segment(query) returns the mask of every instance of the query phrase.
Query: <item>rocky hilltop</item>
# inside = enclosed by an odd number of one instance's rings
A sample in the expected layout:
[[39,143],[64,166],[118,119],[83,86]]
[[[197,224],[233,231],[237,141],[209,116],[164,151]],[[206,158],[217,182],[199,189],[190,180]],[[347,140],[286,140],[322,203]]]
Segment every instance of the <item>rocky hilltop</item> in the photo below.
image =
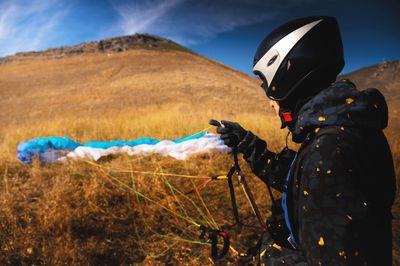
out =
[[110,54],[122,52],[131,49],[150,49],[173,50],[185,51],[193,53],[192,51],[170,40],[148,34],[135,34],[132,35],[110,38],[98,41],[87,42],[72,46],[68,46],[53,48],[41,51],[19,52],[12,56],[0,58],[0,64],[15,61],[23,60],[24,57],[43,56],[53,58],[95,53],[105,53]]

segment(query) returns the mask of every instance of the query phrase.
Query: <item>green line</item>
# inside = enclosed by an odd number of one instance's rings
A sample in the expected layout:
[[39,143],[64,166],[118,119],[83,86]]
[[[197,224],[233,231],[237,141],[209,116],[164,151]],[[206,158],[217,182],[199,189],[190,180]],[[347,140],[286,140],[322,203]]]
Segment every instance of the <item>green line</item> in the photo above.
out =
[[199,192],[197,188],[196,189],[196,185],[193,182],[193,180],[190,180],[195,189],[197,195],[200,200],[204,206],[205,209],[210,216],[210,222],[214,225],[216,229],[220,230],[220,228],[218,224],[216,223],[211,215],[211,214]]
[[124,173],[136,173],[152,175],[161,175],[178,177],[182,177],[200,179],[205,179],[209,177],[203,176],[199,176],[185,175],[168,173],[150,172],[134,170],[123,170],[113,169],[109,168],[109,167],[94,163],[90,161],[85,160],[81,160],[83,161],[94,166],[104,168],[110,171],[114,171]]
[[172,194],[172,195],[178,203],[180,207],[188,219],[190,219],[194,221],[187,213],[184,207],[181,203],[179,199],[176,196],[174,192],[174,188],[169,182],[166,177],[161,177],[161,178],[164,182],[165,186],[166,184],[167,186],[170,190]]
[[102,172],[105,174],[110,178],[124,186],[131,191],[136,194],[155,204],[168,211],[189,222],[190,222],[199,227],[200,227],[200,224],[198,224],[192,220],[190,220],[174,212],[166,207],[151,199],[139,192],[135,190],[134,190],[123,182],[119,180],[111,175],[107,174],[108,173]]
[[199,213],[201,215],[205,222],[207,224],[211,227],[214,225],[210,222],[208,218],[195,203],[192,199],[183,193],[178,190],[173,186],[171,185],[170,184],[166,178],[163,178],[167,181],[167,185],[170,185],[171,187],[173,189],[182,196],[189,200]]

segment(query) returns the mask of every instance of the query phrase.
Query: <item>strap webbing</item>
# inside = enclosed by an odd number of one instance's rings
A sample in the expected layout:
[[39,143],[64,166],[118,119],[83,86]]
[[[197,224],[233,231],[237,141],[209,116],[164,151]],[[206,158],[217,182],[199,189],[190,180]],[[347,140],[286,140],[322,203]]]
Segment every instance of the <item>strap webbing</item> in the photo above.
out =
[[284,212],[285,217],[285,221],[288,228],[290,232],[290,238],[292,241],[294,245],[294,248],[297,248],[297,245],[294,238],[293,233],[290,222],[288,213],[287,204],[287,192],[286,192],[288,188],[287,184],[289,183],[290,176],[292,168],[293,165],[297,158],[297,152],[291,164],[286,180],[286,184],[284,185],[285,189],[284,193],[283,191],[282,202],[282,208]]

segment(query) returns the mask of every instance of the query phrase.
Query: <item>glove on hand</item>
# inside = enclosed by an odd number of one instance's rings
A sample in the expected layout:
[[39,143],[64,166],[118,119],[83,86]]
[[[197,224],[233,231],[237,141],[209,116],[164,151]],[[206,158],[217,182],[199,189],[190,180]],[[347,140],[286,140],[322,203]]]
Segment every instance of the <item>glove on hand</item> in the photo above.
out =
[[237,147],[240,142],[244,139],[247,133],[247,131],[241,127],[238,123],[222,120],[220,124],[217,120],[210,120],[209,124],[214,126],[218,126],[216,132],[220,134],[221,134],[221,138],[226,146],[233,148]]

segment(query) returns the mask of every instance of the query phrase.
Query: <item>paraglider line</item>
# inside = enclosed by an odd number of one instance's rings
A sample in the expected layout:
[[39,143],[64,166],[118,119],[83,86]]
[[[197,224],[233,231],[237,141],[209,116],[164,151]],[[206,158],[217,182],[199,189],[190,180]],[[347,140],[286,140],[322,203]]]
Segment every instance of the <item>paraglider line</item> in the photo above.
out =
[[[133,193],[147,200],[152,203],[157,205],[161,208],[166,210],[167,211],[177,215],[179,217],[199,227],[200,227],[200,224],[197,223],[191,219],[189,219],[183,216],[178,214],[164,206],[146,196],[139,192],[135,190],[131,190],[129,193],[126,189],[121,188],[122,191],[132,194]],[[100,172],[104,178],[105,177],[107,176],[111,179],[130,189],[132,189],[130,187],[121,181],[101,171]],[[120,189],[119,185],[118,188]]]

